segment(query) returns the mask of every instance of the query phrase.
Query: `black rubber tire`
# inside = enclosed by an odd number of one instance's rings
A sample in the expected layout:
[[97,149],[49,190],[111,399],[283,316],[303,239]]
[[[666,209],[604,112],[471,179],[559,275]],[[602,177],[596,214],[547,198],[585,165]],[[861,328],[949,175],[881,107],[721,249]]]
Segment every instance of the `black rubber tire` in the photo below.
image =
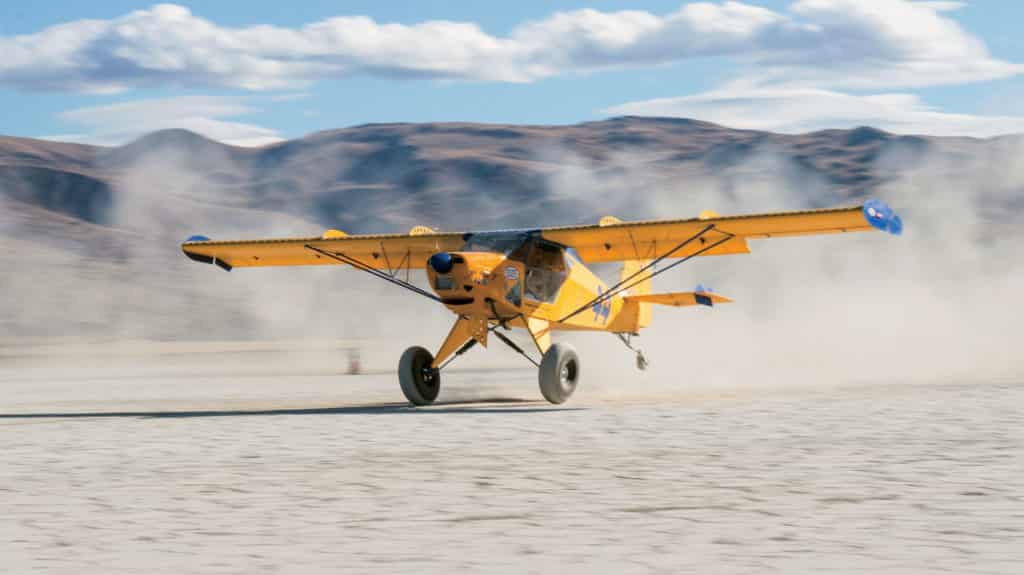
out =
[[554,343],[543,356],[539,370],[539,384],[542,395],[552,404],[560,404],[569,399],[575,390],[580,378],[580,363],[575,350],[571,345],[562,343]]
[[430,367],[434,356],[427,350],[418,346],[407,349],[400,358],[398,369],[398,376],[402,391],[408,401],[414,405],[421,406],[428,405],[434,402],[439,393],[441,384],[440,372]]

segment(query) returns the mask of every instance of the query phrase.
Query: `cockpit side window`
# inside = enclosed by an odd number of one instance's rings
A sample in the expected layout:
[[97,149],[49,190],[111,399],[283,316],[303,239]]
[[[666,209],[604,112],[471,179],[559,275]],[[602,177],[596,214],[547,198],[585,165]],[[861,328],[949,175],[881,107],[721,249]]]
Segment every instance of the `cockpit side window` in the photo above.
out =
[[534,240],[526,260],[526,275],[525,286],[527,298],[535,301],[548,302],[553,302],[556,298],[560,288],[568,276],[565,255],[562,247],[557,245]]
[[531,241],[524,241],[521,245],[507,254],[508,259],[526,263],[532,250],[533,242]]
[[542,302],[554,302],[562,285],[568,277],[568,268],[564,246],[548,242],[528,232],[486,232],[468,234],[460,251],[473,252],[490,252],[499,253],[511,260],[525,263],[524,294],[527,299]]
[[550,271],[564,271],[565,267],[565,262],[563,253],[561,247],[549,244],[539,243],[535,243],[530,253],[527,263],[528,266],[542,269]]

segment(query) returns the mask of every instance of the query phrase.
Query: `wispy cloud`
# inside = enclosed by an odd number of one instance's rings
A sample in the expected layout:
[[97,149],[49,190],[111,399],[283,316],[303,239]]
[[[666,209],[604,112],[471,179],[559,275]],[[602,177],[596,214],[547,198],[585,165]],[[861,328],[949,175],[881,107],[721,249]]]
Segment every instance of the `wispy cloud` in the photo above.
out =
[[957,7],[957,2],[935,2],[836,0],[799,0],[783,13],[735,1],[686,3],[673,13],[657,14],[641,10],[609,12],[588,9],[556,13],[545,19],[520,24],[506,37],[490,35],[473,22],[427,21],[411,25],[378,22],[363,16],[341,16],[294,28],[265,25],[240,28],[222,26],[194,14],[183,6],[165,3],[109,20],[79,20],[51,27],[34,34],[0,38],[0,84],[34,90],[113,92],[150,86],[227,87],[255,90],[289,89],[328,78],[358,74],[505,82],[527,82],[551,76],[614,68],[662,65],[705,56],[731,57],[746,68],[745,83],[779,83],[839,87],[916,86],[955,83],[1005,77],[1021,73],[1022,66],[991,57],[983,43],[965,32],[945,13]]
[[868,125],[898,133],[931,135],[985,137],[1024,132],[1024,116],[987,116],[944,112],[926,104],[913,94],[895,93],[859,95],[827,90],[787,89],[721,90],[693,95],[633,102],[609,108],[603,112],[612,115],[691,117],[730,126],[790,133],[797,133],[832,128],[846,128]]
[[811,23],[820,34],[817,42],[757,58],[764,69],[749,76],[761,83],[825,86],[868,89],[957,84],[1003,78],[1024,73],[1024,66],[993,58],[982,41],[966,32],[946,13],[959,7],[957,2],[914,2],[907,0],[798,0],[790,9],[795,16]]
[[279,134],[273,130],[253,124],[227,120],[259,111],[238,98],[202,96],[185,96],[183,97],[140,100],[101,106],[86,107],[63,112],[59,118],[85,130],[79,133],[55,136],[51,138],[105,145],[119,145],[156,130],[177,128],[190,130],[212,139],[239,146],[260,146],[283,140]]

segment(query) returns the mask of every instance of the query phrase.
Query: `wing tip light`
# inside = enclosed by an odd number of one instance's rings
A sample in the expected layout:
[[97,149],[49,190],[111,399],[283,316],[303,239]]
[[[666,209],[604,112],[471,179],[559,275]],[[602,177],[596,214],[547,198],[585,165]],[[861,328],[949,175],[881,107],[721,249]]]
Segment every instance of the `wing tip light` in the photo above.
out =
[[863,208],[863,213],[866,220],[869,224],[879,230],[884,231],[897,236],[902,234],[903,226],[901,218],[896,214],[892,208],[880,200],[874,199],[870,199],[865,202]]
[[187,244],[206,242],[212,241],[208,237],[200,235],[193,235],[187,239],[182,247],[184,254],[190,259],[197,262],[216,265],[222,269],[229,272],[232,270],[233,266],[227,262],[212,256],[192,252],[187,249]]

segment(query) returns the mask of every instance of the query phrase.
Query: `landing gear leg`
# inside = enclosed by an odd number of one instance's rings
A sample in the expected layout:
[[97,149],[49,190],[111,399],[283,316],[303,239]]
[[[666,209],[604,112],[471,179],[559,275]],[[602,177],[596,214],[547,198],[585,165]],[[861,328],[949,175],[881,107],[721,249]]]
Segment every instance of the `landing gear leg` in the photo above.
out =
[[461,355],[478,343],[486,347],[488,327],[487,320],[472,320],[461,316],[452,328],[436,357],[427,350],[418,346],[407,349],[401,357],[398,369],[399,380],[403,394],[410,403],[417,406],[429,405],[435,401],[440,391],[442,368],[457,356]]
[[551,344],[550,323],[544,320],[533,318],[524,319],[528,331],[542,358],[539,364],[517,344],[496,329],[492,328],[494,335],[504,343],[538,367],[539,386],[542,394],[552,404],[561,404],[571,397],[580,379],[580,362],[573,346],[563,343]]

